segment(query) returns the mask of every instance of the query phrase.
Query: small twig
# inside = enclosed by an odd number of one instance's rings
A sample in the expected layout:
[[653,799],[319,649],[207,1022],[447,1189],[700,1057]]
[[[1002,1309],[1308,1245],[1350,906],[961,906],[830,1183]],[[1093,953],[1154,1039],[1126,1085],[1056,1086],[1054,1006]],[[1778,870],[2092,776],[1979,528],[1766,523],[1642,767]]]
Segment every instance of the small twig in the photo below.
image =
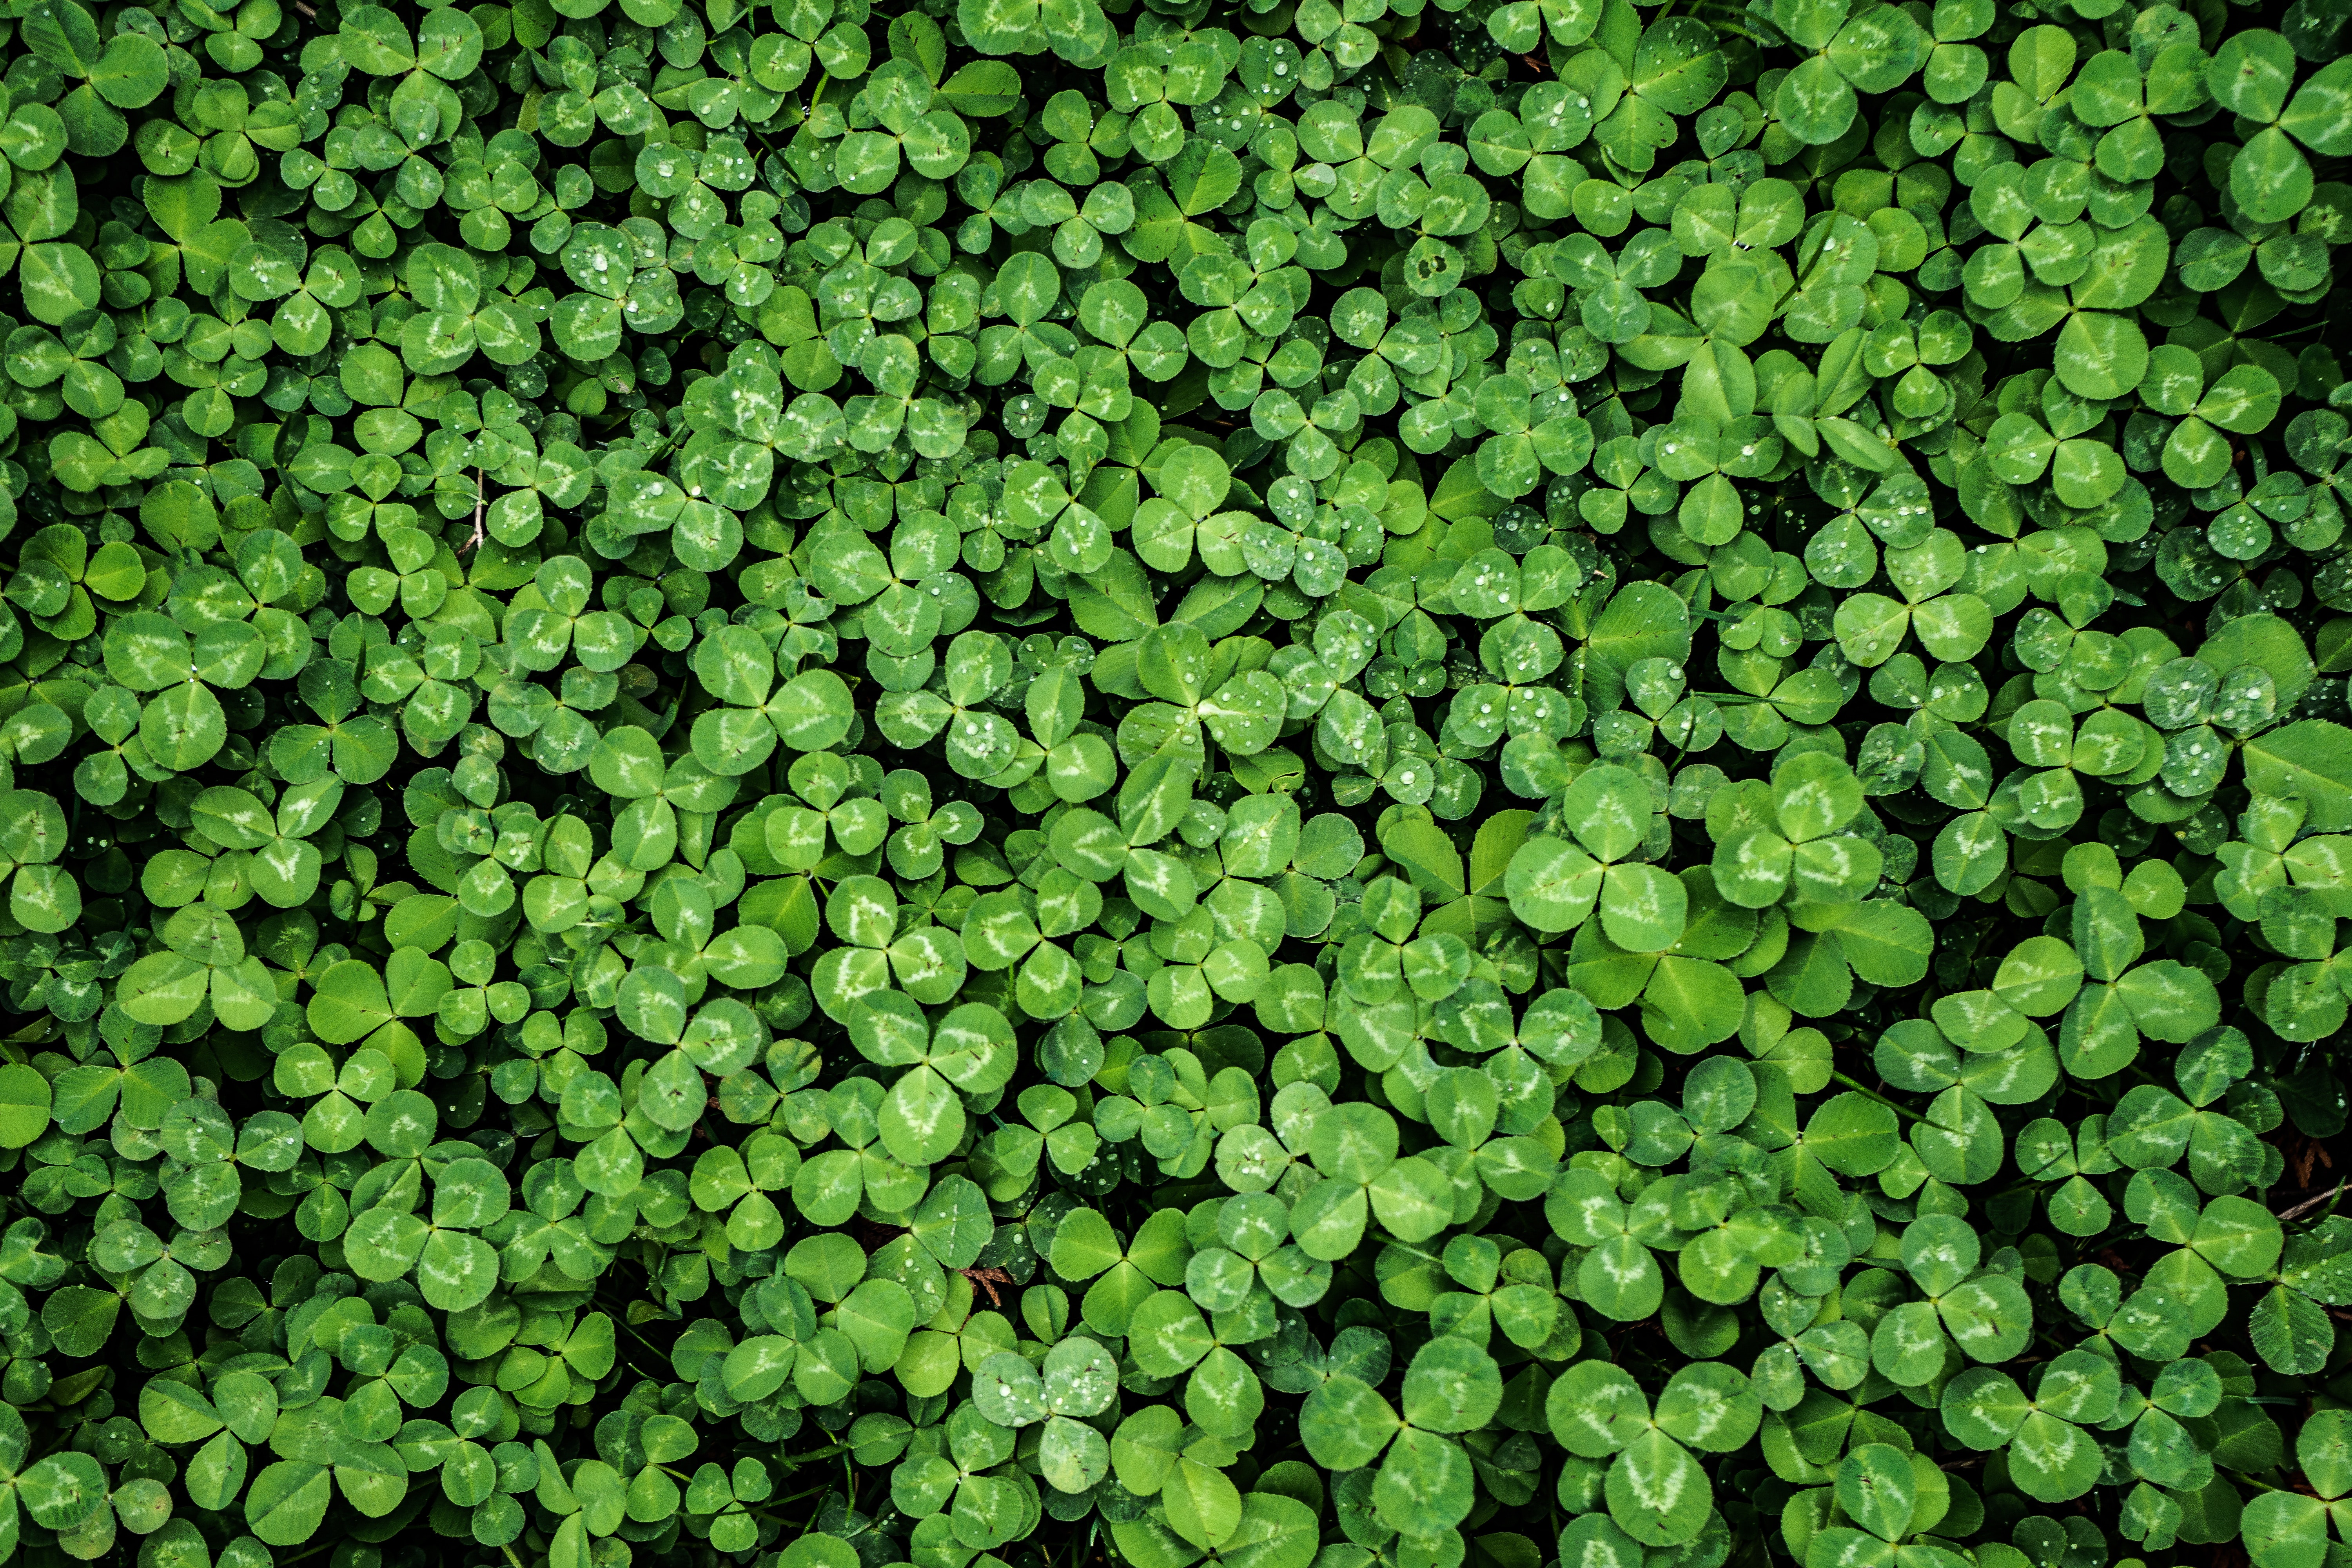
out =
[[301,3],[301,0],[295,0],[294,9],[306,19],[316,20],[316,11],[312,6]]
[[460,552],[467,548],[478,549],[484,542],[485,533],[486,492],[484,489],[484,470],[478,467],[477,480],[477,500],[471,537],[466,545],[460,547]]
[[2352,1178],[2347,1178],[2331,1190],[2310,1198],[2278,1215],[2277,1218],[2282,1222],[2291,1221],[2320,1205],[2332,1201],[2352,1185]]
[[957,1271],[985,1293],[992,1310],[999,1307],[1001,1303],[997,1289],[999,1284],[1010,1288],[1015,1283],[1012,1276],[1001,1267],[961,1268]]

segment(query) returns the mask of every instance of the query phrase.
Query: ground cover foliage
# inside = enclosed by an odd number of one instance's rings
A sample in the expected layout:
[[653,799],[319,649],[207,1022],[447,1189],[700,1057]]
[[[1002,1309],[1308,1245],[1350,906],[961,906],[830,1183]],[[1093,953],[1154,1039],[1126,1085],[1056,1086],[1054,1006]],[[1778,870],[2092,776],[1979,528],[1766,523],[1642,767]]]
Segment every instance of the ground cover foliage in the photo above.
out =
[[768,1568],[2102,1568],[2129,1563],[2325,1568],[2352,1548],[2352,1218],[2340,1215],[2352,881],[2352,576],[2333,247],[2352,233],[2347,6],[1844,0],[526,0],[515,5],[13,2],[0,26],[0,1559],[214,1568],[751,1563]]

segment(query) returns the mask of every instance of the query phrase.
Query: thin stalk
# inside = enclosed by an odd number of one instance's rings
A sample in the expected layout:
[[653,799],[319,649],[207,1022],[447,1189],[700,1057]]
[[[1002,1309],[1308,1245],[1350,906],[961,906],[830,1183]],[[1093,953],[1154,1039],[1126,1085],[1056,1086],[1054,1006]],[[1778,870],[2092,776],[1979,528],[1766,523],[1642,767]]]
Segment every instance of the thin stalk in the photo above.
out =
[[477,503],[475,508],[471,538],[459,549],[478,549],[484,541],[487,498],[484,487],[484,469],[477,468]]
[[830,1481],[822,1485],[805,1489],[784,1498],[761,1504],[742,1503],[746,1511],[781,1517],[783,1505],[831,1491],[834,1488]]
[[1853,1090],[1882,1104],[1916,1122],[1926,1122],[1928,1118],[1906,1107],[1843,1073],[1834,1072],[1831,1075],[1834,1080],[1844,1084]]
[[2335,1202],[2352,1184],[2352,1178],[2347,1178],[2328,1192],[2308,1199],[2278,1215],[2277,1218],[2283,1223],[2293,1220],[2325,1203],[2328,1205],[2332,1213]]

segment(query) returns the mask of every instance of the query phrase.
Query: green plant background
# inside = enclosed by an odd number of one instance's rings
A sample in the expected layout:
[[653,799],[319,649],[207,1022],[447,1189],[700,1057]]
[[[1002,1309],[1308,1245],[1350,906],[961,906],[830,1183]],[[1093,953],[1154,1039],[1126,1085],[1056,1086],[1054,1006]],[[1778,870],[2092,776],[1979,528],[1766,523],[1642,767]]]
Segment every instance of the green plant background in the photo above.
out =
[[2016,0],[529,0],[511,5],[9,0],[0,10],[0,1562],[328,1567],[1191,1568],[2342,1568],[2352,1543],[2352,1217],[2342,1215],[2352,901],[2352,571],[2334,248],[2352,237],[2352,7]]

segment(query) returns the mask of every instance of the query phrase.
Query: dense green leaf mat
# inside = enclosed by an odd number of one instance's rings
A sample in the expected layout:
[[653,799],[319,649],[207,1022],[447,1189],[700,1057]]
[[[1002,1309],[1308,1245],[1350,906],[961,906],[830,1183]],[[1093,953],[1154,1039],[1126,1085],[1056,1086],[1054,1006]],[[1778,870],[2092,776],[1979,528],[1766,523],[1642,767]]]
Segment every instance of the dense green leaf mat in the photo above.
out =
[[2352,1067],[2346,1060],[2352,879],[2352,573],[2337,246],[2352,239],[2352,0],[782,0],[0,2],[0,1563],[182,1568],[2352,1568]]

